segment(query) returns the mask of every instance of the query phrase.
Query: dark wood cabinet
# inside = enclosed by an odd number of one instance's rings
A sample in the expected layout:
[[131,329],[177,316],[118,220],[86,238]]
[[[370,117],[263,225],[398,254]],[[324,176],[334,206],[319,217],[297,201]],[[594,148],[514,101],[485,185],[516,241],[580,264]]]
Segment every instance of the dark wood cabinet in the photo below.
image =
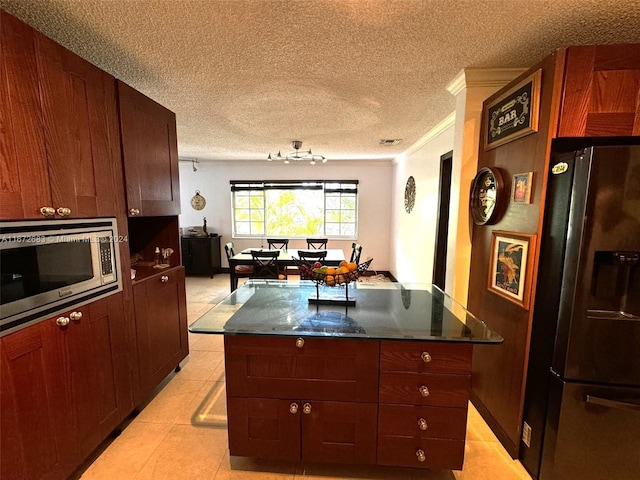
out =
[[5,219],[115,216],[118,212],[118,197],[122,192],[120,164],[120,142],[117,120],[117,103],[114,78],[26,25],[5,12],[0,12],[2,43],[2,64],[3,70],[0,108],[6,121],[1,144],[4,176],[0,198],[3,206],[0,215]]
[[127,207],[129,216],[159,216],[176,215],[180,213],[178,158],[176,131],[176,118],[174,113],[119,80],[117,84],[120,110],[120,126],[122,138],[122,152],[124,161]]
[[376,451],[377,379],[378,342],[364,340],[281,337],[225,336],[225,362],[228,402],[228,421],[230,454],[272,459],[374,464]]
[[455,345],[435,342],[412,342],[382,341],[380,348],[380,376],[377,460],[379,464],[429,468],[463,469],[467,411],[471,376],[472,345],[466,344]]
[[188,354],[186,299],[184,268],[180,266],[166,270],[134,283],[133,290],[136,329],[138,378],[136,383],[135,400],[137,405],[143,402],[162,381]]
[[638,106],[638,96],[640,89],[640,44],[633,45],[599,45],[572,47],[566,50],[565,77],[563,83],[560,114],[557,137],[591,137],[636,136],[640,135],[640,110]]
[[186,275],[199,274],[206,274],[213,278],[213,274],[221,272],[221,263],[220,236],[212,237],[195,237],[183,236],[181,239],[182,255],[182,259]]
[[130,379],[126,353],[123,349],[125,330],[122,294],[118,293],[30,326],[2,338],[1,377],[1,454],[0,471],[2,478],[23,479],[43,478],[66,479],[86,457],[128,414],[133,407]]
[[231,455],[283,460],[406,466],[422,468],[461,469],[463,464],[472,350],[471,345],[430,342],[380,341],[372,339],[332,339],[313,337],[225,335],[225,359],[229,445]]

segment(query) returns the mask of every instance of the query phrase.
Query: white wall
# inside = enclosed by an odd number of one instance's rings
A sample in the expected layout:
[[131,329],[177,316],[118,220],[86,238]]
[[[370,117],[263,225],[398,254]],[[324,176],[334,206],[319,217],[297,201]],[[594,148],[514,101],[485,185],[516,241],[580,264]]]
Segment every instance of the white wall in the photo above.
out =
[[[393,233],[391,243],[390,270],[399,281],[406,282],[432,283],[439,196],[440,157],[454,149],[454,116],[450,116],[436,132],[423,141],[418,143],[419,147],[412,148],[409,153],[398,158],[394,166],[393,189],[393,207],[391,229]],[[416,184],[416,201],[412,213],[406,213],[404,206],[404,192],[408,176],[413,176]],[[450,216],[457,216],[457,210],[451,210]],[[451,197],[458,196],[458,191],[451,191]],[[447,276],[453,273],[447,270]]]
[[[305,180],[359,180],[358,229],[358,242],[363,245],[362,260],[373,257],[372,270],[390,271],[389,248],[392,238],[390,227],[391,221],[392,177],[393,165],[389,162],[375,162],[367,161],[355,162],[339,161],[313,165],[289,165],[265,162],[200,161],[194,173],[191,162],[180,162],[181,213],[179,217],[180,227],[201,226],[203,217],[207,218],[208,232],[222,234],[221,244],[233,241],[236,250],[260,245],[265,239],[232,239],[231,234],[231,207],[230,180],[284,180],[288,179]],[[189,203],[197,189],[206,200],[206,206],[202,211],[195,211]],[[346,241],[330,240],[328,247],[333,248],[342,248],[346,256],[350,256],[352,240]],[[307,247],[304,239],[290,241],[290,248]],[[228,266],[224,252],[222,252],[223,266]]]

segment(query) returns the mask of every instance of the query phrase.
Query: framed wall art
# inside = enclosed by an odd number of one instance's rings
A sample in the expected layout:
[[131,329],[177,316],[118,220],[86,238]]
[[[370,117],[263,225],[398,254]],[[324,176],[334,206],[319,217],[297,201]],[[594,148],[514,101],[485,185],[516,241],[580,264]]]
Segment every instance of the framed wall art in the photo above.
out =
[[531,203],[531,192],[533,176],[533,172],[522,173],[514,174],[512,178],[511,199],[511,203],[523,203],[527,204]]
[[539,69],[487,105],[484,111],[485,115],[484,149],[488,150],[535,132],[538,130],[538,123],[540,96],[540,89],[542,70]]
[[488,284],[488,290],[520,306],[525,309],[529,309],[530,297],[533,253],[535,249],[536,235],[502,231],[492,231]]

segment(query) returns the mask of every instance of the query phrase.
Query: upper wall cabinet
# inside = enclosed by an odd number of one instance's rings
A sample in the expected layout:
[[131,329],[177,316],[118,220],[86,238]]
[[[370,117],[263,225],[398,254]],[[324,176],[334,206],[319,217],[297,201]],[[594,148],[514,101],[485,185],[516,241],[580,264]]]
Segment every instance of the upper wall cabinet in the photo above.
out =
[[0,192],[0,219],[113,216],[117,214],[117,195],[120,191],[119,133],[117,126],[117,103],[114,78],[37,32],[6,12],[0,11],[2,79],[0,83],[0,116],[4,128],[0,132],[0,166],[3,176]]
[[120,106],[120,118],[128,211],[129,217],[142,216],[157,216],[178,215],[180,211],[178,162],[175,114],[139,92],[122,82],[117,81]]
[[572,47],[567,50],[561,112],[557,137],[631,136],[640,135],[640,57],[640,44],[607,45]]

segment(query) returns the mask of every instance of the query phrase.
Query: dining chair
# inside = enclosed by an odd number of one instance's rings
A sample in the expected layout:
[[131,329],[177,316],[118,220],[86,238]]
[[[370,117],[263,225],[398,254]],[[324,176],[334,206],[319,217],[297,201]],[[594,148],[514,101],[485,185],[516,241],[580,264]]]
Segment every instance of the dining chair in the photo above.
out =
[[310,249],[326,249],[328,240],[327,238],[307,238],[307,248]]
[[267,238],[267,241],[269,249],[277,249],[285,251],[287,251],[288,247],[289,239],[271,239]]
[[325,259],[327,254],[327,250],[311,250],[313,251],[298,250],[298,254],[300,262],[306,265],[310,270],[314,263],[318,262],[322,263]]
[[[234,269],[235,279],[234,284],[232,287],[232,291],[237,290],[238,283],[237,278],[250,278],[254,271],[253,265],[235,265]],[[225,252],[229,263],[229,267],[231,268],[231,263],[230,259],[235,255],[233,242],[230,242],[224,245]]]
[[251,253],[253,264],[253,273],[250,278],[273,279],[280,279],[280,269],[277,261],[280,254],[280,250],[252,250]]
[[[267,241],[269,249],[278,249],[287,252],[288,248],[289,239],[281,239],[267,238]],[[288,277],[288,270],[293,267],[281,266],[280,269],[280,274],[284,276],[285,278]]]
[[359,244],[355,242],[353,243],[352,244],[352,250],[349,262],[359,264],[362,250],[362,245]]

